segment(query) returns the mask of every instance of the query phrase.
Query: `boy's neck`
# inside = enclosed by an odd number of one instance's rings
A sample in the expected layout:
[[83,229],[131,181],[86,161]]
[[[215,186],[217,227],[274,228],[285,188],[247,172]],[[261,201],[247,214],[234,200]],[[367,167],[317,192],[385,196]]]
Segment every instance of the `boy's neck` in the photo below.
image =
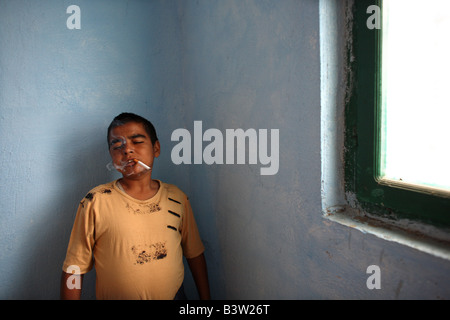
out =
[[151,179],[151,175],[147,175],[149,176],[141,177],[138,179],[132,179],[125,177],[119,179],[119,182],[125,192],[132,197],[139,200],[147,200],[155,196],[159,189],[160,185],[158,181]]

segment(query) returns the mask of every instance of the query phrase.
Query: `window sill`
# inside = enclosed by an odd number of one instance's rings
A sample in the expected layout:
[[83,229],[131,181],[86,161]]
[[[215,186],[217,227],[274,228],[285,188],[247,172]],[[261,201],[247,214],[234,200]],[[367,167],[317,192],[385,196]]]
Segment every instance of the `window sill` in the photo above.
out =
[[355,0],[338,1],[328,0],[320,0],[319,4],[320,14],[321,79],[321,146],[322,168],[322,215],[328,220],[359,230],[364,233],[371,234],[385,240],[395,242],[450,261],[450,231],[439,229],[433,226],[407,220],[401,220],[395,221],[373,216],[359,209],[354,195],[345,191],[344,183],[345,179],[344,162],[345,103],[347,88],[345,84],[347,80],[349,67],[346,63],[347,48],[346,44],[351,38],[351,33],[347,27],[352,20],[351,10]]
[[371,234],[388,241],[392,241],[447,260],[450,260],[450,234],[448,231],[436,228],[436,227],[417,222],[406,220],[393,221],[379,217],[374,217],[350,206],[350,205],[340,206],[325,209],[323,213],[324,218],[329,220],[358,230],[364,233]]

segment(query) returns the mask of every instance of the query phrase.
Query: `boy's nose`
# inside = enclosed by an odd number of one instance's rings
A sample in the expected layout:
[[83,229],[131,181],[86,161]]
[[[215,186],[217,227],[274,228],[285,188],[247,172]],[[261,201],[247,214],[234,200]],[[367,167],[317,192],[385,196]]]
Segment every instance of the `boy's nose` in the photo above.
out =
[[129,154],[134,153],[134,149],[128,144],[125,144],[123,149],[124,153],[125,154]]

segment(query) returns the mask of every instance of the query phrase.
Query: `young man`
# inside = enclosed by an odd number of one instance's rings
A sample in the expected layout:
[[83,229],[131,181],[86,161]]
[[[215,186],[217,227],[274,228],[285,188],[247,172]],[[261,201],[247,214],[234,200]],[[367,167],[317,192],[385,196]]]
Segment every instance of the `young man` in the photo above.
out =
[[[182,256],[186,257],[201,299],[210,299],[210,293],[203,247],[189,201],[185,194],[175,186],[152,179],[152,170],[155,160],[160,154],[160,145],[154,127],[148,120],[131,113],[123,113],[116,117],[108,128],[108,143],[113,165],[122,174],[122,178],[92,189],[80,203],[69,242],[61,280],[61,299],[79,299],[81,295],[81,286],[83,275],[95,266],[96,274],[96,299],[176,299],[183,296],[182,287],[184,276],[184,268]],[[73,270],[80,274],[79,278],[72,274]]]

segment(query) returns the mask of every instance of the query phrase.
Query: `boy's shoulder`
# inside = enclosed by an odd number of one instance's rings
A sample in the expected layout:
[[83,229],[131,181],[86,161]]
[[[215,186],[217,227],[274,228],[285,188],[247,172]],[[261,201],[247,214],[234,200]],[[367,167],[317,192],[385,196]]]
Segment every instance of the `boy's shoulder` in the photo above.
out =
[[[109,196],[113,193],[114,187],[114,181],[100,185],[97,186],[93,188],[87,193],[85,195],[80,201],[80,205],[84,208],[86,203],[92,204],[98,200],[99,200],[99,196],[107,195]],[[101,200],[104,197],[100,197]]]
[[178,202],[183,202],[187,200],[188,200],[188,198],[186,194],[177,186],[176,185],[167,183],[160,181],[160,187],[165,189],[166,190],[168,194],[168,198],[169,198]]
[[91,199],[97,194],[110,194],[114,188],[114,185],[115,181],[114,181],[99,185],[93,188],[86,194],[85,198],[87,199]]
[[109,193],[114,189],[114,185],[116,181],[115,179],[114,181],[113,181],[99,185],[91,189],[89,192],[94,193]]

